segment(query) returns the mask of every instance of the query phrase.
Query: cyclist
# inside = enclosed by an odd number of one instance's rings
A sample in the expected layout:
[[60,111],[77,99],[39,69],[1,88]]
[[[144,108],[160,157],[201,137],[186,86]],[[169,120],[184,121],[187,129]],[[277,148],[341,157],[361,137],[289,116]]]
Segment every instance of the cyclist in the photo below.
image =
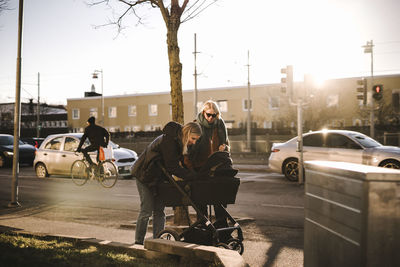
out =
[[[88,126],[86,127],[83,135],[76,151],[83,153],[91,168],[93,168],[97,165],[93,163],[93,162],[88,153],[88,152],[97,151],[97,162],[99,162],[99,152],[100,146],[107,147],[110,137],[109,132],[104,128],[96,124],[95,123],[95,117],[91,116],[87,121]],[[87,137],[90,141],[90,145],[81,150],[81,148],[86,139]]]

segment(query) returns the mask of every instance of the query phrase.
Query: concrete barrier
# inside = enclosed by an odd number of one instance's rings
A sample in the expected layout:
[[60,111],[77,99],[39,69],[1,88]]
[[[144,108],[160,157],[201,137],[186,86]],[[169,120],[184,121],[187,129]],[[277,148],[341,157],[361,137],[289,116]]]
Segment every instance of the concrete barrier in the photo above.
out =
[[248,265],[237,251],[221,248],[211,246],[207,246],[199,245],[177,241],[173,241],[162,239],[146,239],[143,247],[151,251],[155,251],[168,254],[176,255],[187,258],[194,259],[199,259],[210,262],[214,262],[223,266],[236,267],[247,267]]
[[312,161],[304,163],[306,176],[305,187],[304,263],[304,267],[322,266],[326,267],[333,266],[400,266],[400,171],[396,170],[363,165],[338,162]]

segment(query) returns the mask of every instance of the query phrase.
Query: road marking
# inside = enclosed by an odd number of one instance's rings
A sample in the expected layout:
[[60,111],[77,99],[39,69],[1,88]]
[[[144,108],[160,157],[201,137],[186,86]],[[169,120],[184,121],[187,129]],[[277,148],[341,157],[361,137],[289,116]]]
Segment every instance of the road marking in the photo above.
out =
[[[0,174],[0,177],[10,178],[14,175],[11,174]],[[18,175],[19,178],[30,178],[33,176],[31,175]]]
[[269,204],[261,204],[261,206],[269,207],[284,208],[300,209],[304,209],[304,207],[300,206],[283,205]]
[[113,194],[114,196],[121,197],[139,197],[139,195],[131,194]]

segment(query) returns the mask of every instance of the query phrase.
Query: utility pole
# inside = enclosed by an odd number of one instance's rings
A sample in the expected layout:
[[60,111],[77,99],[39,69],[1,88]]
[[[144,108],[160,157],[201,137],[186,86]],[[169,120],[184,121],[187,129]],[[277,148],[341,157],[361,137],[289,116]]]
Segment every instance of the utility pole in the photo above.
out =
[[[298,88],[296,94],[294,92],[293,71],[293,65],[289,65],[285,68],[281,69],[281,73],[286,75],[286,77],[281,78],[281,82],[282,86],[281,88],[281,92],[289,95],[289,101],[290,105],[297,107],[297,146],[296,150],[299,154],[298,165],[297,163],[298,175],[298,183],[303,185],[304,181],[304,174],[303,169],[304,165],[303,158],[303,106],[308,104],[303,102],[303,97]],[[310,88],[306,88],[307,84],[306,82],[307,78],[305,75],[304,80],[304,93]],[[297,101],[293,101],[293,95],[296,95]]]
[[[373,49],[374,45],[373,44],[373,40],[369,41],[367,41],[366,45],[362,46],[364,49],[364,53],[370,53],[371,55],[371,90],[369,90],[370,94],[372,94],[372,89],[374,85],[373,63]],[[375,133],[374,128],[374,101],[372,97],[369,97],[370,101],[370,137],[373,138],[374,138]]]
[[40,73],[38,73],[38,92],[37,109],[37,116],[36,131],[36,135],[38,139],[40,136]]
[[248,64],[246,65],[248,69],[248,74],[247,93],[247,134],[247,148],[248,152],[251,152],[251,107],[250,90],[250,73],[249,54],[249,49],[248,52]]
[[19,207],[20,205],[18,202],[18,185],[19,163],[19,146],[20,124],[20,117],[21,101],[20,97],[21,91],[21,70],[22,60],[21,56],[22,46],[22,40],[23,18],[23,0],[19,0],[19,5],[18,28],[18,44],[17,59],[16,82],[16,89],[14,119],[14,132],[13,155],[12,180],[11,183],[11,202],[7,205],[10,207]]
[[194,57],[194,101],[194,119],[198,118],[197,117],[198,112],[197,107],[198,98],[197,81],[197,75],[198,77],[197,70],[197,49],[197,43],[196,32],[194,35],[194,53],[193,51]]

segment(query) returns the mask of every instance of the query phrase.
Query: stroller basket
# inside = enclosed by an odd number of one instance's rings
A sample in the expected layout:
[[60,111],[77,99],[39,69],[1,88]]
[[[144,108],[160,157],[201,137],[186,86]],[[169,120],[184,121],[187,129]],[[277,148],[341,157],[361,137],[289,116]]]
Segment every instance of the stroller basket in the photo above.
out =
[[[187,182],[183,181],[177,183],[189,196],[192,201],[197,204],[205,204],[209,205],[214,204],[235,204],[236,196],[240,182],[240,179],[232,177],[214,177],[211,179]],[[175,206],[190,205],[189,200],[180,192],[176,186],[168,182],[165,182],[157,185],[158,196],[166,206],[170,207]]]

